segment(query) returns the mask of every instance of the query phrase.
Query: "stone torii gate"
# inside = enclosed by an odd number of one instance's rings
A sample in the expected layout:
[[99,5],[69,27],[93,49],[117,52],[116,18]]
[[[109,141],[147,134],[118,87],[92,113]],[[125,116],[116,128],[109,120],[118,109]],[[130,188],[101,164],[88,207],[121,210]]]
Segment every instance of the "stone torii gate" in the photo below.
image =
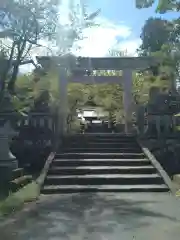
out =
[[[68,109],[67,102],[67,86],[69,82],[75,82],[87,84],[92,84],[111,83],[122,84],[123,88],[123,101],[125,116],[125,132],[130,134],[132,123],[133,100],[132,91],[132,72],[135,70],[143,70],[148,68],[148,67],[157,65],[158,61],[153,57],[113,57],[97,58],[77,57],[70,55],[60,57],[37,57],[38,62],[44,67],[48,62],[44,60],[50,60],[54,64],[58,65],[59,75],[59,82],[60,104],[60,113],[59,111],[60,123],[59,130],[61,134],[65,134],[66,125],[67,109]],[[92,70],[109,70],[122,71],[122,76],[92,76]],[[72,73],[68,77],[68,69]]]

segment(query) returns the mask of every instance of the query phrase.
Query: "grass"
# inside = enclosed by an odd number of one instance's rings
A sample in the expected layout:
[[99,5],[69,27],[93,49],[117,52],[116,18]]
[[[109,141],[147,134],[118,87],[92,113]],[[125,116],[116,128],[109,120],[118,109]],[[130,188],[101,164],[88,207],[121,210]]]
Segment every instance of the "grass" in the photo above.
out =
[[6,199],[0,202],[0,217],[8,216],[9,215],[17,211],[22,209],[25,203],[34,201],[38,199],[40,192],[39,186],[34,180],[33,182],[27,185],[15,193],[10,194]]
[[176,192],[176,197],[180,197],[180,190]]

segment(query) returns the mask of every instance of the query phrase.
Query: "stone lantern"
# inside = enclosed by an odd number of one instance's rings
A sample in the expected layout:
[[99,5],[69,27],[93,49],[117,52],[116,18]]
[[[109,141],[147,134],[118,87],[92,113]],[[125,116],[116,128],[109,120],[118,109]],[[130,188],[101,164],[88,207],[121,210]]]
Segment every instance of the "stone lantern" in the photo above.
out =
[[18,163],[15,157],[11,152],[9,146],[9,144],[13,136],[15,136],[17,133],[14,126],[17,122],[22,116],[21,114],[15,111],[14,110],[13,105],[10,99],[10,96],[6,93],[3,100],[1,109],[0,114],[0,167],[7,167],[13,170],[14,169],[18,167]]

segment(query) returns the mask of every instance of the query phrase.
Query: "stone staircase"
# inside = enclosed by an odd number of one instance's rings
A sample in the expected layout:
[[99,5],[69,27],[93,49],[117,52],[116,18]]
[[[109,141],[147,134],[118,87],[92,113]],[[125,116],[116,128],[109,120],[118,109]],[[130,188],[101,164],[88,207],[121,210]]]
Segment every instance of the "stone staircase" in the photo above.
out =
[[136,141],[135,137],[116,134],[98,134],[100,135],[92,134],[78,134],[64,139],[63,145],[53,161],[46,177],[42,191],[43,194],[73,193],[84,192],[166,192],[170,190],[165,184],[163,179],[152,164],[150,160],[146,157],[141,148]]

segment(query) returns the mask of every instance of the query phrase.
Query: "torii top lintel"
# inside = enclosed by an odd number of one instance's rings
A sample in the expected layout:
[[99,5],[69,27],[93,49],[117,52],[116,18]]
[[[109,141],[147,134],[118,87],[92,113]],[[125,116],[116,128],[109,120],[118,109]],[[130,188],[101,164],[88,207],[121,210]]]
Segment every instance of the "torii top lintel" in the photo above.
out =
[[55,56],[49,57],[45,56],[37,57],[37,61],[42,65],[43,65],[48,61],[52,61],[53,63],[58,65],[62,63],[65,64],[67,63],[71,69],[78,69],[76,68],[85,69],[91,69],[89,68],[96,70],[122,70],[126,69],[139,70],[148,68],[148,67],[157,65],[160,61],[159,59],[152,57],[106,57],[98,58],[80,57],[76,57],[73,55],[68,55],[66,56],[61,57]]
[[158,64],[158,60],[156,58],[150,57],[116,57],[96,58],[87,58],[83,57],[78,59],[79,65],[79,67],[85,69],[89,69],[89,65],[90,65],[92,69],[99,70],[120,70],[129,69],[136,70],[145,69],[149,67],[150,66],[156,65]]

